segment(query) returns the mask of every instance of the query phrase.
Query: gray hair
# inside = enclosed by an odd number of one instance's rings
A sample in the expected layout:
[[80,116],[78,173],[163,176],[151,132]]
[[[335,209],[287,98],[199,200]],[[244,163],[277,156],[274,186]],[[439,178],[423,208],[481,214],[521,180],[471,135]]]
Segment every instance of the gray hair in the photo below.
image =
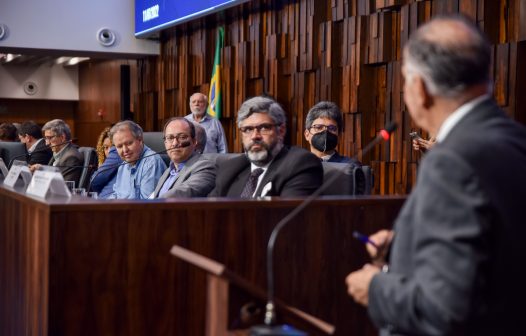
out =
[[191,103],[191,100],[193,96],[197,95],[201,95],[204,99],[207,104],[208,102],[208,97],[206,95],[199,92],[195,92],[197,93],[193,93],[189,98],[189,103]]
[[67,141],[71,140],[71,131],[69,127],[63,120],[59,119],[55,119],[50,121],[49,121],[44,125],[42,129],[42,133],[43,133],[48,130],[54,133],[59,136],[65,135],[64,136]]
[[271,98],[262,96],[256,96],[245,101],[241,106],[238,112],[237,121],[238,127],[241,127],[241,122],[249,117],[255,113],[267,113],[276,125],[282,125],[286,126],[286,118],[285,113],[281,105]]
[[[470,86],[478,84],[489,84],[489,73],[491,58],[491,50],[489,42],[483,33],[466,17],[459,15],[454,16],[438,17],[423,25],[411,35],[405,47],[404,54],[405,60],[404,65],[408,74],[416,73],[422,77],[429,91],[432,95],[452,98],[457,96]],[[457,23],[465,27],[468,38],[457,38],[437,37],[435,25],[437,21]]]
[[195,151],[202,154],[206,145],[207,141],[207,135],[205,129],[197,123],[193,123],[195,127],[196,143]]
[[329,101],[321,101],[314,105],[309,111],[306,117],[305,125],[305,129],[312,127],[314,121],[319,118],[325,118],[334,120],[337,124],[338,130],[341,131],[343,122],[342,121],[342,113],[338,106],[334,103]]
[[113,138],[116,133],[123,130],[129,130],[132,134],[135,139],[142,139],[143,137],[143,131],[141,127],[136,123],[132,121],[128,120],[124,120],[119,122],[112,127],[109,134],[111,140],[113,143]]

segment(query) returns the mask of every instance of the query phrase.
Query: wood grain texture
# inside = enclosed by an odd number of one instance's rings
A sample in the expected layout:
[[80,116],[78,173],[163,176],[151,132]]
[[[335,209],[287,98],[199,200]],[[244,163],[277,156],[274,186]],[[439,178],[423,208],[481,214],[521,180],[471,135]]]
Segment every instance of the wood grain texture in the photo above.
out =
[[[525,86],[526,77],[514,76],[510,68],[523,69],[526,65],[526,59],[518,57],[521,49],[513,46],[526,39],[526,6],[522,0],[289,0],[282,1],[264,0],[250,2],[228,10],[222,15],[214,15],[164,31],[161,35],[162,52],[160,56],[139,62],[138,119],[147,130],[159,130],[163,120],[174,115],[186,115],[188,96],[195,91],[208,92],[217,26],[225,26],[225,47],[222,52],[223,70],[223,100],[224,116],[221,121],[226,129],[230,150],[240,152],[241,146],[235,121],[236,111],[244,100],[254,95],[268,94],[276,98],[284,107],[288,114],[288,128],[287,143],[308,148],[303,136],[304,119],[310,107],[320,100],[331,100],[337,103],[344,113],[345,124],[338,151],[349,156],[357,155],[360,160],[372,166],[392,166],[393,175],[383,175],[375,168],[375,178],[379,183],[372,193],[405,194],[411,190],[415,180],[414,172],[420,155],[412,152],[409,132],[417,129],[410,119],[404,104],[400,69],[403,46],[411,32],[434,16],[460,12],[470,17],[485,31],[494,47],[492,73],[495,80],[495,96],[500,105],[519,121],[526,121],[526,110],[515,103],[518,89]],[[365,157],[360,154],[362,146],[371,140],[387,121],[396,120],[400,126],[391,143],[380,147]],[[180,82],[177,95],[172,93],[172,86],[178,78]]]
[[[203,335],[205,328],[206,274],[173,257],[168,251],[176,244],[223,263],[231,270],[257,286],[266,288],[265,251],[268,238],[274,225],[298,204],[298,200],[274,201],[252,201],[200,199],[190,200],[137,202],[84,200],[80,198],[40,201],[0,187],[0,270],[0,335]],[[370,198],[332,198],[318,200],[285,227],[277,240],[275,252],[276,297],[288,304],[335,325],[337,335],[375,335],[364,309],[355,304],[347,295],[344,280],[348,273],[361,267],[367,257],[363,244],[352,238],[353,229],[369,234],[380,228],[389,227],[404,201],[402,197]]]

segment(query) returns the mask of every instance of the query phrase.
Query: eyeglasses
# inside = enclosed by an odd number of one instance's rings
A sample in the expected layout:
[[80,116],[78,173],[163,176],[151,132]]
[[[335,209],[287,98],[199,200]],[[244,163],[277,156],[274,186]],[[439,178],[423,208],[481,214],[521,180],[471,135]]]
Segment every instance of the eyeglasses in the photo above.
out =
[[272,132],[274,127],[281,125],[279,124],[275,124],[266,123],[255,126],[248,126],[240,127],[239,129],[243,135],[251,135],[256,129],[260,134],[264,135],[268,135]]
[[310,127],[309,130],[310,133],[313,134],[319,133],[324,131],[327,130],[332,133],[337,134],[338,132],[338,127],[334,125],[327,125],[319,124],[315,124]]
[[58,136],[59,135],[55,135],[51,136],[46,136],[42,137],[46,140],[44,141],[51,141],[51,139],[52,139]]
[[185,141],[187,141],[190,137],[190,135],[182,133],[181,133],[174,136],[175,135],[168,135],[163,137],[163,141],[166,143],[172,143],[176,138],[178,143]]

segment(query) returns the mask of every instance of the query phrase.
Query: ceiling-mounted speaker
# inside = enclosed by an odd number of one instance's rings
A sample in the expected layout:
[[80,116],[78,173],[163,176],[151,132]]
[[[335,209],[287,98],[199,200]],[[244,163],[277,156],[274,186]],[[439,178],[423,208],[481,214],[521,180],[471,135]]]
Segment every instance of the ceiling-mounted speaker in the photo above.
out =
[[0,41],[6,39],[8,34],[8,29],[7,25],[3,24],[0,24]]
[[26,94],[31,96],[36,94],[38,91],[38,86],[34,82],[28,81],[29,82],[25,82],[23,86],[24,91]]
[[97,39],[101,45],[105,47],[109,47],[114,45],[116,41],[116,33],[111,30],[108,28],[101,28],[97,33]]

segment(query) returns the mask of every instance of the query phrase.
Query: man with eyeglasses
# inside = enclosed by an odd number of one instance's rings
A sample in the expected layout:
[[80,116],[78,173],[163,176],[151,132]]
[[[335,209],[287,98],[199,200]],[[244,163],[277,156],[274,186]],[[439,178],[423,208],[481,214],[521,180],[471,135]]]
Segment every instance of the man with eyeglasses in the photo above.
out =
[[153,192],[161,176],[166,168],[165,163],[159,155],[144,144],[143,139],[143,132],[141,127],[132,121],[126,120],[118,123],[111,128],[110,133],[110,137],[120,157],[126,163],[119,166],[115,182],[113,186],[113,193],[108,196],[109,199],[147,199]]
[[311,152],[323,161],[328,162],[351,163],[358,166],[362,166],[359,161],[339,154],[336,149],[338,142],[339,133],[342,129],[342,114],[338,106],[331,102],[323,101],[314,105],[309,111],[306,117],[304,134],[305,138],[309,143]]
[[196,137],[196,126],[190,121],[181,117],[175,117],[168,120],[165,125],[163,133],[164,144],[171,161],[169,166],[161,177],[151,198],[193,197],[205,197],[213,189],[215,184],[216,170],[215,164],[204,157],[196,151],[197,142]]
[[323,171],[321,163],[315,156],[302,148],[294,147],[286,148],[283,143],[286,131],[286,119],[284,110],[277,102],[268,97],[258,96],[245,101],[238,112],[237,122],[241,135],[245,155],[240,156],[220,163],[215,188],[209,196],[221,196],[250,198],[262,196],[307,196],[313,192],[323,183]]
[[[81,175],[84,162],[83,157],[76,146],[71,143],[71,132],[69,127],[62,119],[55,119],[46,123],[42,129],[44,136],[45,143],[51,150],[53,154],[48,164],[59,168],[65,181],[74,181],[76,186],[78,185]],[[38,164],[33,164],[30,168],[33,173],[37,169],[42,165]]]

